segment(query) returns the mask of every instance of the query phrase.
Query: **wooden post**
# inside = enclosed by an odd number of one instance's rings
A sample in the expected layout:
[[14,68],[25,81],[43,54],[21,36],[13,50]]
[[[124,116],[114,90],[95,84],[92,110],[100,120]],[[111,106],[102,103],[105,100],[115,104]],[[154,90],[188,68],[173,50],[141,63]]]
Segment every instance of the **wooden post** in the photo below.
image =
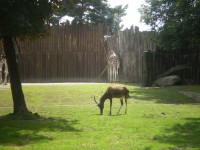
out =
[[152,86],[153,80],[153,56],[151,51],[144,51],[143,55],[142,68],[142,85],[143,87],[147,87]]

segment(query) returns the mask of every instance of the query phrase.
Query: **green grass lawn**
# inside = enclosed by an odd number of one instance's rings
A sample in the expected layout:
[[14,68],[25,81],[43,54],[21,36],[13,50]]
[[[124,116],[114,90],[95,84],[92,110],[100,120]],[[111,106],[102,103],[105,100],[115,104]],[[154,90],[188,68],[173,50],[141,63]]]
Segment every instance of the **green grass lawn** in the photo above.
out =
[[89,150],[87,149],[96,150],[147,150],[200,150],[200,105],[193,100],[179,93],[181,91],[191,91],[200,93],[200,86],[184,86],[160,88],[143,88],[130,84],[125,85],[129,89],[131,98],[128,101],[128,111],[126,115],[124,114],[125,110],[125,106],[120,110],[120,115],[115,115],[120,106],[120,102],[117,98],[113,100],[112,116],[109,115],[109,103],[108,99],[105,103],[104,115],[99,115],[99,109],[95,105],[93,98],[99,99],[110,84],[79,84],[74,85],[62,85],[40,86],[23,86],[24,93],[28,109],[34,113],[37,113],[36,117],[31,119],[27,118],[17,119],[8,114],[12,113],[13,109],[12,98],[10,89],[5,87],[0,87],[0,149],[23,149],[46,150],[60,150],[65,149]]

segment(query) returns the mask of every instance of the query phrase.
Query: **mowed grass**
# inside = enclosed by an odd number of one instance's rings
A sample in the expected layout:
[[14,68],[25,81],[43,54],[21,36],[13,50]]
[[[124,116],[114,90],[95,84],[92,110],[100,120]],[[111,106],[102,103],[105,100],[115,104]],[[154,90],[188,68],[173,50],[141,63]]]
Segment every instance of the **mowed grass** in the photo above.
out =
[[184,86],[160,88],[143,88],[130,84],[123,84],[129,89],[131,98],[128,101],[128,111],[126,115],[124,114],[125,110],[125,105],[121,110],[119,115],[115,115],[120,105],[118,98],[113,100],[112,116],[109,115],[109,99],[105,103],[104,115],[99,115],[99,109],[95,105],[93,97],[100,98],[110,84],[71,84],[69,85],[28,86],[23,86],[24,93],[28,109],[34,113],[37,113],[35,118],[13,118],[10,114],[13,110],[12,98],[10,88],[0,87],[0,149],[18,149],[51,150],[64,150],[68,149],[87,150],[89,149],[94,150],[155,150],[200,150],[200,104],[193,100],[179,93],[181,91],[192,91],[200,93],[200,86]]

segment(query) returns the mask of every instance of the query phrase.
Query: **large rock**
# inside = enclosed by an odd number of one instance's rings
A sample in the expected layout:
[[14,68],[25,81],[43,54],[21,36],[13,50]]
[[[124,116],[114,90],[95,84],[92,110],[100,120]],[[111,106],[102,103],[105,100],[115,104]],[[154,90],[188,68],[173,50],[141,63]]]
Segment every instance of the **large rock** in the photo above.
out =
[[176,75],[172,75],[172,76],[163,77],[158,79],[154,82],[154,85],[159,86],[168,86],[177,85],[181,83],[182,81],[180,77]]

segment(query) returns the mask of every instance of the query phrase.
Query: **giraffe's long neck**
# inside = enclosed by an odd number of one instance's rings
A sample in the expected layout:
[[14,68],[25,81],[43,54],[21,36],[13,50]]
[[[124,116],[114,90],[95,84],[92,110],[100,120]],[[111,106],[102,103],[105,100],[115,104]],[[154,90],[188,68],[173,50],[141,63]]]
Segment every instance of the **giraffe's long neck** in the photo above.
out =
[[109,57],[110,56],[113,55],[114,51],[112,49],[111,44],[109,39],[107,39],[106,42],[107,53]]

